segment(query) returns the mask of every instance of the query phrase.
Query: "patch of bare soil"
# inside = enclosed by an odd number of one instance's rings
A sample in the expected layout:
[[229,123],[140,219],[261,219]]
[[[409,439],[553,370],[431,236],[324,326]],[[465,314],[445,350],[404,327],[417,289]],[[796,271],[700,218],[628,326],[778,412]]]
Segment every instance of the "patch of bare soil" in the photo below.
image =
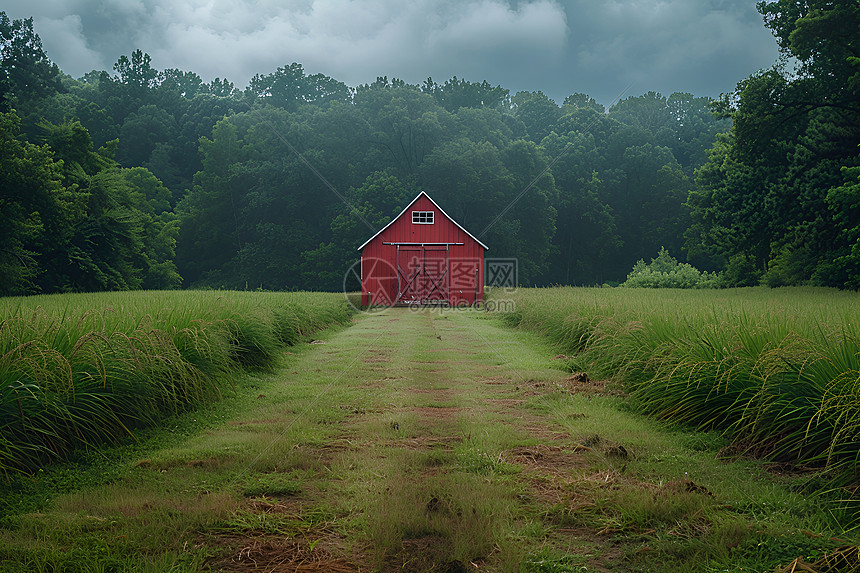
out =
[[378,409],[370,409],[362,407],[355,406],[350,404],[341,404],[337,406],[341,410],[347,412],[348,418],[364,415],[370,413],[377,413],[381,411]]
[[605,457],[624,459],[632,458],[632,453],[621,444],[605,438],[596,434],[583,439],[580,445],[584,448],[602,453]]
[[624,394],[617,386],[605,380],[593,380],[584,372],[574,372],[559,384],[572,393],[623,396]]
[[486,399],[485,402],[492,405],[501,406],[513,407],[522,405],[526,401],[522,399],[510,398],[504,398],[502,399]]
[[344,435],[321,446],[313,446],[305,444],[297,444],[286,455],[281,464],[283,469],[296,469],[320,471],[331,466],[336,457],[341,453],[355,449],[353,438],[349,435]]
[[578,444],[568,448],[556,445],[539,444],[534,446],[518,447],[506,452],[505,456],[508,460],[544,473],[556,474],[567,473],[574,469],[582,469],[591,463],[584,459],[580,452],[586,452],[592,450]]
[[301,516],[302,510],[308,504],[307,500],[294,497],[278,497],[267,497],[259,499],[253,499],[247,500],[246,506],[250,511],[261,514],[282,515],[286,515],[298,518]]
[[571,436],[568,432],[561,430],[556,430],[546,425],[533,424],[531,425],[520,426],[528,435],[534,438],[539,439],[544,442],[556,442],[568,440]]
[[513,381],[508,377],[500,375],[496,375],[498,376],[493,376],[477,379],[476,382],[481,384],[494,385],[504,385],[511,384]]
[[283,419],[272,418],[270,419],[248,420],[232,421],[228,421],[227,424],[231,426],[244,426],[263,425],[267,425],[283,423],[287,420]]
[[367,352],[368,355],[361,360],[365,363],[384,363],[391,362],[391,358],[388,352],[383,351],[374,349],[369,349]]
[[453,396],[453,392],[448,389],[417,388],[408,388],[406,392],[417,394],[432,395],[436,397],[440,400],[450,400]]
[[434,449],[453,450],[455,445],[463,441],[463,436],[418,436],[418,437],[386,441],[380,441],[381,445],[402,447],[411,450],[430,450]]
[[[628,569],[618,567],[624,560],[624,549],[620,543],[608,543],[605,537],[588,528],[582,527],[574,527],[570,528],[559,528],[554,531],[562,537],[570,540],[570,551],[575,553],[576,547],[586,543],[600,546],[600,553],[590,558],[586,570],[598,573],[609,573]],[[563,541],[560,548],[565,549]]]
[[515,448],[504,453],[505,460],[520,465],[529,486],[524,495],[551,506],[558,505],[570,506],[572,512],[589,501],[583,501],[573,498],[568,486],[594,462],[586,456],[587,449],[577,445],[570,448],[557,445],[540,444],[535,446]]
[[387,560],[387,564],[381,569],[385,573],[464,573],[477,570],[481,564],[463,562],[450,559],[450,540],[439,536],[427,535],[421,537],[403,540],[401,551]]
[[[530,379],[517,383],[514,389],[522,392],[527,396],[540,395],[561,390],[575,394],[625,396],[624,392],[613,383],[605,380],[593,380],[584,372],[575,372],[560,381],[545,381]],[[481,381],[487,384],[500,384],[511,383],[510,379],[505,382],[503,377],[491,377]]]
[[274,573],[278,572],[311,573],[323,572],[336,573],[350,573],[361,571],[362,567],[355,564],[344,556],[343,545],[337,535],[331,534],[324,537],[300,537],[289,539],[272,536],[223,536],[218,538],[219,544],[223,550],[223,555],[209,563],[213,570],[229,572],[257,572]]
[[529,379],[520,382],[515,386],[514,390],[520,392],[525,396],[533,396],[540,395],[559,390],[560,388],[558,384],[551,382]]
[[450,420],[456,418],[458,414],[462,411],[462,408],[456,407],[417,407],[412,409],[418,416],[420,418],[438,420]]

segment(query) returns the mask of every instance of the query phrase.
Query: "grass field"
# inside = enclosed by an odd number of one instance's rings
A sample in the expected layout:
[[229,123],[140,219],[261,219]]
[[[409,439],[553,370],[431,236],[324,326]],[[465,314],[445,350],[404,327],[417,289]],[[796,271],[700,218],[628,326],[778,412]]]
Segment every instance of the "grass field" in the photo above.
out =
[[231,390],[231,377],[237,370],[270,368],[283,348],[302,341],[316,331],[331,324],[348,322],[350,313],[342,295],[315,293],[261,293],[205,291],[165,292],[135,292],[44,296],[0,299],[0,471],[32,473],[48,463],[67,458],[71,452],[128,437],[134,430],[199,403],[214,400]]
[[[790,341],[802,336],[795,324],[811,317],[820,322],[819,332],[848,332],[831,325],[853,323],[853,296],[829,291],[721,291],[705,293],[571,289],[527,289],[513,294],[508,312],[391,310],[350,316],[340,301],[325,295],[261,295],[249,293],[168,293],[162,307],[145,306],[153,294],[122,305],[103,298],[49,298],[60,304],[74,299],[94,317],[148,308],[118,340],[142,336],[135,333],[199,300],[199,329],[222,329],[228,360],[207,366],[206,354],[195,349],[187,362],[214,380],[224,399],[164,410],[153,427],[134,431],[141,439],[92,449],[27,476],[19,473],[0,486],[0,572],[59,571],[74,573],[183,571],[421,572],[493,571],[515,573],[617,572],[846,571],[859,567],[857,529],[834,475],[846,476],[845,466],[818,455],[804,467],[794,454],[778,465],[747,454],[785,455],[768,440],[760,449],[737,439],[730,409],[724,414],[729,423],[678,422],[660,410],[647,410],[640,390],[657,383],[682,345],[679,333],[648,349],[646,332],[672,317],[712,345],[711,331],[723,333],[726,349],[737,349],[741,323],[762,338],[783,322]],[[293,324],[352,324],[312,335],[306,329],[282,341],[272,300],[299,305]],[[72,306],[23,305],[17,300],[9,316],[81,316]],[[238,320],[271,325],[253,337],[273,344],[237,344]],[[820,352],[825,340],[810,337],[805,352]],[[740,365],[713,392],[740,378]],[[710,371],[704,367],[685,376],[689,382]],[[798,347],[768,342],[774,352]],[[707,313],[694,308],[707,299]]]
[[167,571],[433,572],[470,570],[516,573],[566,573],[574,571],[663,572],[773,571],[801,556],[809,564],[855,538],[838,527],[817,501],[794,489],[799,476],[771,474],[754,461],[725,462],[715,455],[724,442],[714,434],[669,429],[624,408],[625,400],[603,385],[571,379],[547,343],[532,333],[511,330],[481,311],[423,312],[394,308],[378,314],[359,315],[352,327],[325,334],[320,344],[293,346],[276,371],[237,375],[237,396],[224,399],[216,417],[186,436],[122,455],[113,474],[65,492],[51,491],[50,484],[64,469],[50,469],[33,479],[32,505],[0,520],[0,571],[130,572]]
[[860,294],[823,289],[738,289],[719,291],[552,288],[548,289],[522,289],[515,293],[495,293],[514,304],[504,316],[508,324],[543,334],[568,356],[568,368],[619,382],[640,411],[663,420],[724,432],[736,454],[749,454],[796,466],[827,469],[837,485],[857,486],[857,462],[860,457]]

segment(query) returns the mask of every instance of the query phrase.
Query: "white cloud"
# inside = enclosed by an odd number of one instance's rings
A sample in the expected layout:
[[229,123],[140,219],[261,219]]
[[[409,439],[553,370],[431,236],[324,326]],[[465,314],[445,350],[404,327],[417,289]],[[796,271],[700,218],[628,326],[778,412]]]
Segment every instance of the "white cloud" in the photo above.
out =
[[[42,40],[43,47],[48,55],[61,69],[74,76],[78,77],[93,69],[103,69],[105,65],[102,55],[89,47],[83,32],[80,16],[72,14],[59,19],[51,18],[40,18],[37,32]],[[76,70],[75,74],[70,70]]]

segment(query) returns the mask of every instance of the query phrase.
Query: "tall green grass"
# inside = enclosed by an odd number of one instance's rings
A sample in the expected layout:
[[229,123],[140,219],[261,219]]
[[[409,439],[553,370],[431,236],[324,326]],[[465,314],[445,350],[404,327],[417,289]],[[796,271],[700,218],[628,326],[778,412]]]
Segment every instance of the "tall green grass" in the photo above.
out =
[[766,289],[760,288],[701,291],[624,289],[551,288],[524,289],[512,294],[495,294],[496,300],[511,299],[501,316],[511,325],[540,332],[558,344],[561,352],[573,354],[569,367],[621,383],[639,410],[654,417],[701,428],[723,430],[737,451],[782,462],[824,468],[856,484],[860,440],[860,295],[824,289]]
[[270,369],[283,348],[307,339],[311,334],[330,325],[347,323],[351,313],[342,295],[319,293],[263,293],[198,291],[136,292],[40,296],[0,299],[0,470],[31,472],[55,460],[63,459],[76,449],[116,441],[128,436],[134,428],[149,425],[169,414],[180,412],[199,403],[218,398],[231,384],[231,374],[240,369]]

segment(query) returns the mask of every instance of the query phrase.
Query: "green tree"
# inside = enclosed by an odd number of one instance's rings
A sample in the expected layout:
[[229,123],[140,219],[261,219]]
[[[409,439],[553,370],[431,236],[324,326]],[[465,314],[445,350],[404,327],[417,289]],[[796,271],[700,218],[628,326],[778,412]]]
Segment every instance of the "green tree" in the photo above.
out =
[[556,129],[557,123],[563,112],[557,104],[542,92],[530,92],[520,91],[510,99],[514,116],[524,123],[529,139],[538,143],[552,131]]
[[716,255],[726,262],[751,261],[768,285],[809,284],[852,287],[855,283],[851,260],[855,239],[847,227],[856,226],[844,215],[851,212],[850,186],[842,175],[860,164],[856,148],[860,135],[857,29],[860,25],[860,2],[842,2],[781,0],[757,4],[767,26],[774,32],[786,65],[792,58],[796,68],[789,72],[784,64],[754,75],[739,83],[734,93],[723,96],[716,106],[718,113],[733,119],[732,138],[718,139],[717,145],[697,176],[697,188],[689,200],[693,225],[688,234],[688,247]]
[[119,76],[119,82],[138,92],[142,92],[154,88],[158,85],[159,72],[151,66],[151,57],[139,49],[133,51],[130,58],[124,55],[120,57],[113,67]]
[[844,246],[834,259],[832,271],[834,282],[855,290],[860,289],[860,227],[857,223],[860,219],[860,167],[843,168],[846,180],[845,184],[829,189],[826,199],[839,235],[835,239],[837,243]]
[[590,96],[583,93],[577,92],[566,97],[563,101],[563,106],[569,106],[575,109],[591,109],[601,114],[605,113],[606,111],[605,107]]
[[176,127],[174,118],[164,110],[154,105],[147,105],[141,107],[127,116],[120,130],[118,153],[117,159],[123,166],[141,166],[151,160],[154,152],[160,148],[172,149],[171,142],[175,141],[176,133]]
[[729,121],[714,116],[709,98],[692,96],[692,94],[676,92],[667,97],[655,92],[649,92],[641,96],[632,96],[618,102],[609,111],[609,116],[639,131],[637,138],[643,143],[649,143],[671,149],[674,157],[688,176],[705,161],[707,148],[712,144],[717,133],[726,132],[730,127]]
[[346,203],[338,208],[339,213],[331,220],[331,240],[303,253],[303,276],[305,284],[328,290],[338,290],[344,287],[344,280],[350,279],[349,270],[359,258],[358,247],[401,212],[419,191],[406,185],[395,176],[385,172],[375,172],[370,174],[358,188],[350,188],[346,194]]
[[216,77],[215,79],[208,84],[204,84],[206,92],[216,97],[226,98],[237,95],[238,91],[235,87],[233,83],[227,80]]
[[37,146],[20,140],[20,120],[15,113],[0,113],[0,190],[0,219],[3,223],[0,227],[0,296],[39,292],[39,280],[45,271],[42,253],[52,244],[68,236],[70,221],[83,211],[79,195],[64,188],[62,180],[62,164],[54,160],[54,155],[47,145]]
[[357,90],[354,100],[356,106],[369,125],[371,130],[367,143],[375,152],[374,160],[378,170],[394,169],[398,177],[405,180],[415,175],[422,164],[432,151],[443,141],[454,127],[452,115],[438,105],[432,96],[421,92],[413,86],[387,86],[374,84]]
[[[571,132],[564,136],[552,133],[542,141],[542,146],[545,153],[558,159],[552,170],[558,192],[558,199],[554,204],[558,212],[550,269],[543,277],[544,281],[551,284],[597,284],[621,278],[611,274],[612,262],[618,258],[623,243],[618,232],[613,209],[608,203],[608,185],[598,170],[606,167],[602,152],[598,147],[594,135]],[[588,113],[592,115],[596,111],[589,108]]]
[[419,180],[421,187],[441,205],[451,217],[492,248],[494,257],[519,257],[521,280],[533,283],[546,270],[550,249],[550,239],[554,236],[556,212],[552,205],[556,191],[552,175],[546,171],[547,161],[538,148],[531,142],[516,139],[500,149],[487,142],[474,142],[464,137],[438,146],[422,165]]
[[432,78],[428,78],[421,88],[423,92],[432,95],[441,106],[450,112],[454,112],[462,108],[479,108],[484,107],[494,109],[506,104],[509,97],[509,91],[501,86],[494,87],[485,80],[480,83],[467,81],[454,76],[441,85],[434,82]]
[[241,246],[242,242],[237,216],[237,196],[241,190],[233,175],[233,164],[244,160],[246,156],[243,143],[239,137],[239,130],[231,120],[223,119],[214,126],[211,139],[201,137],[200,144],[203,169],[194,176],[194,188],[180,202],[176,209],[181,219],[180,236],[177,248],[177,262],[181,273],[191,285],[198,284],[215,270],[226,268],[235,258]]
[[54,226],[52,236],[39,245],[38,252],[42,271],[37,284],[46,292],[61,290],[119,290],[139,288],[177,288],[181,281],[173,262],[175,243],[175,218],[170,211],[170,193],[152,173],[142,167],[123,171],[110,157],[111,151],[104,149],[95,152],[87,130],[76,120],[57,125],[41,122],[42,138],[52,151],[61,176],[62,189],[54,191],[54,196],[66,205]]
[[159,87],[169,91],[175,92],[187,99],[193,99],[197,94],[209,92],[207,88],[198,74],[171,68],[164,70],[159,73]]
[[302,103],[346,102],[350,100],[351,94],[350,89],[343,83],[321,74],[306,75],[302,65],[297,63],[293,63],[288,66],[278,68],[275,72],[265,75],[256,74],[251,80],[247,92],[255,97],[260,98],[269,104],[293,112]]
[[655,136],[663,129],[669,126],[671,119],[667,98],[660,93],[651,91],[639,96],[631,96],[615,103],[609,110],[609,115],[614,119],[635,127]]
[[59,71],[58,66],[49,60],[42,47],[41,40],[33,28],[33,18],[11,20],[4,11],[0,11],[0,111],[7,111],[27,100],[44,98],[60,90]]
[[688,213],[685,203],[691,185],[675,159],[670,149],[646,144],[627,147],[618,165],[622,174],[616,185],[612,185],[608,190],[607,199],[613,210],[623,244],[621,255],[623,262],[635,261],[659,249],[662,243],[679,252],[683,246],[683,233],[687,226]]

